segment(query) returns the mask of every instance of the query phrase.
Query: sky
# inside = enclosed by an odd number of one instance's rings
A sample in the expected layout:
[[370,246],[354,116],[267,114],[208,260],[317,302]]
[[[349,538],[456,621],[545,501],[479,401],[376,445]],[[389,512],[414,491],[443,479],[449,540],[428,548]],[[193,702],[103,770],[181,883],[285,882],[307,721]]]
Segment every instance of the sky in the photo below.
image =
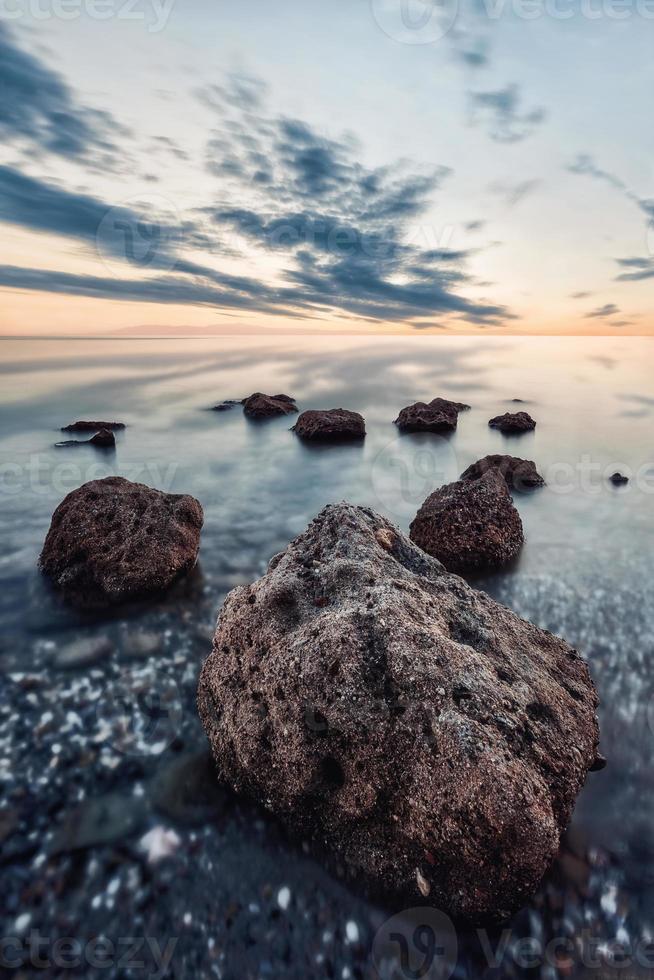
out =
[[328,0],[7,0],[0,0],[0,334],[17,336],[300,333],[405,334],[653,334],[654,260],[654,0]]

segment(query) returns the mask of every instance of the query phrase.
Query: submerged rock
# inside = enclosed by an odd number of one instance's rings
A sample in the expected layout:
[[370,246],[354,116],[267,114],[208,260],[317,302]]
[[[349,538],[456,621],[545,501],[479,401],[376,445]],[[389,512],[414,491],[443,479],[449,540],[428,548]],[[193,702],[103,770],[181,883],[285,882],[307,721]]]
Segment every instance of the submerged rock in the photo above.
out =
[[474,480],[484,475],[488,470],[493,469],[500,473],[505,480],[508,487],[517,491],[525,491],[544,486],[546,482],[538,472],[533,461],[502,454],[492,454],[486,456],[470,465],[461,475],[460,480]]
[[270,396],[257,391],[243,401],[244,413],[250,419],[263,419],[295,413],[298,409],[293,398],[284,394]]
[[219,618],[213,648],[199,678],[198,707],[221,776],[228,784],[274,811],[290,829],[329,851],[377,891],[416,904],[425,902],[474,921],[500,918],[519,908],[533,892],[558,851],[559,840],[598,748],[597,697],[585,662],[564,641],[523,620],[443,568],[382,517],[367,509],[343,503],[329,506],[271,564],[263,578],[228,594]]
[[523,411],[515,413],[505,413],[501,416],[497,416],[489,420],[489,426],[498,430],[506,434],[518,434],[535,429],[536,423],[528,413]]
[[490,469],[477,480],[462,480],[439,488],[425,500],[410,526],[410,538],[422,549],[443,563],[448,570],[460,572],[498,568],[513,560],[518,554],[524,542],[523,529],[519,514],[513,503],[504,478],[497,469]]
[[94,663],[108,659],[114,650],[113,645],[109,638],[105,636],[87,638],[83,637],[69,643],[57,650],[53,659],[53,663],[57,668],[67,670],[88,666]]
[[437,432],[454,431],[457,425],[459,412],[469,410],[470,406],[464,403],[450,401],[442,398],[435,398],[430,403],[418,402],[403,408],[394,423],[403,431],[424,431]]
[[311,410],[302,412],[292,430],[302,439],[321,441],[336,441],[362,438],[366,435],[364,418],[358,413],[340,408],[328,410]]
[[61,428],[61,431],[68,432],[82,432],[106,430],[115,431],[124,429],[126,427],[124,423],[120,422],[102,421],[77,421]]
[[54,512],[51,524],[39,561],[40,568],[69,602],[79,607],[100,608],[162,592],[196,564],[203,518],[202,507],[196,499],[188,495],[167,494],[119,477],[110,477],[87,483],[68,494]]

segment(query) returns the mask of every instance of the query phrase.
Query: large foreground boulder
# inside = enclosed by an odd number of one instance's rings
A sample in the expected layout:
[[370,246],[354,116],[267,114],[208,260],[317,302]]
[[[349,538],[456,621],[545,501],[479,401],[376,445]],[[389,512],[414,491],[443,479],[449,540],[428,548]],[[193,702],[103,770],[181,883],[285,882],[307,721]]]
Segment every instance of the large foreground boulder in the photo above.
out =
[[296,413],[298,410],[294,399],[287,395],[281,394],[270,396],[260,392],[256,392],[243,400],[244,413],[249,419],[260,420]]
[[497,416],[489,420],[489,426],[498,430],[505,434],[521,434],[525,432],[534,430],[536,426],[536,421],[526,412],[520,411],[516,413],[505,413],[501,416]]
[[119,477],[110,477],[86,483],[67,495],[55,511],[39,561],[39,566],[69,603],[82,608],[101,608],[162,592],[196,564],[203,518],[202,506],[191,496],[164,493]]
[[497,454],[492,454],[484,457],[471,464],[461,475],[460,480],[474,480],[478,479],[491,469],[497,470],[504,478],[509,488],[522,492],[545,486],[545,480],[538,472],[533,461],[507,455]]
[[314,441],[341,441],[362,439],[366,434],[364,417],[358,413],[341,408],[326,410],[309,410],[301,413],[293,429],[296,434],[303,439]]
[[488,570],[498,568],[513,560],[518,554],[524,542],[523,528],[519,514],[513,503],[504,478],[497,469],[488,469],[480,479],[458,481],[439,488],[425,500],[410,526],[410,538],[422,549],[443,563],[448,570],[459,572]]
[[443,568],[382,517],[367,509],[343,503],[329,506],[270,565],[265,577],[228,594],[218,620],[213,649],[199,677],[198,707],[220,774],[232,787],[274,811],[291,830],[325,848],[376,891],[412,904],[423,901],[474,921],[500,918],[520,907],[534,891],[554,856],[598,747],[597,698],[586,664],[566,642],[524,621]]
[[418,402],[403,408],[394,423],[401,431],[412,432],[424,431],[435,432],[445,432],[454,431],[457,426],[459,412],[467,410],[471,407],[464,403],[450,401],[439,397],[428,403]]

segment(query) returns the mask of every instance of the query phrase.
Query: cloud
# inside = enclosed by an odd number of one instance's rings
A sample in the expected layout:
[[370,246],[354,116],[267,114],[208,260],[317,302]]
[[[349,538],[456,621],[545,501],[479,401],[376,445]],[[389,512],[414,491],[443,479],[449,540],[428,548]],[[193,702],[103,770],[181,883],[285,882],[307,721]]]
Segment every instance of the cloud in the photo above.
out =
[[632,257],[617,259],[616,261],[619,267],[625,270],[616,277],[616,281],[642,281],[654,278],[654,257],[649,256],[647,257]]
[[488,125],[490,138],[498,142],[513,143],[526,139],[546,118],[546,111],[540,106],[525,112],[519,111],[522,98],[519,88],[516,84],[511,84],[501,89],[468,93],[473,122],[480,118]]
[[424,217],[450,171],[442,166],[419,172],[405,163],[375,168],[363,167],[358,143],[350,134],[338,139],[324,136],[303,120],[268,114],[260,92],[256,106],[249,100],[229,99],[227,90],[215,87],[200,98],[223,116],[222,128],[207,143],[207,169],[229,188],[215,206],[204,210],[223,236],[225,229],[243,239],[243,249],[275,253],[287,262],[282,273],[287,284],[298,287],[306,302],[323,309],[375,319],[405,320],[450,313],[477,323],[498,323],[511,317],[505,306],[465,298],[460,291],[474,282],[462,267],[472,252],[431,244],[437,232]]
[[12,32],[0,20],[0,137],[7,143],[12,143],[21,149],[36,150],[109,168],[116,163],[118,149],[114,141],[117,136],[126,134],[127,130],[117,124],[109,113],[86,108],[78,104],[72,92],[63,79],[34,56],[19,47]]
[[613,303],[608,303],[584,315],[587,318],[606,318],[620,313],[619,308]]
[[[588,176],[602,181],[622,193],[625,198],[635,204],[646,218],[646,226],[650,232],[654,230],[654,200],[642,197],[629,188],[627,184],[618,176],[598,166],[589,154],[580,154],[567,168],[569,172],[579,175]],[[629,281],[643,281],[654,277],[654,257],[650,255],[645,257],[632,257],[616,259],[618,266],[624,270],[616,277],[616,281],[622,282]]]
[[[178,214],[174,206],[161,211],[150,201],[113,205],[92,195],[29,176],[10,167],[0,166],[0,219],[31,231],[67,237],[106,261],[117,277],[60,274],[51,271],[4,266],[2,284],[8,287],[124,300],[258,310],[290,316],[337,316],[417,325],[424,320],[460,319],[483,326],[500,324],[513,317],[505,305],[478,298],[480,284],[465,269],[473,251],[444,244],[426,214],[450,172],[442,166],[422,170],[405,162],[376,168],[362,166],[357,142],[350,134],[337,139],[324,137],[303,120],[266,113],[263,86],[245,76],[232,76],[200,97],[221,115],[220,129],[209,138],[207,170],[220,176],[220,198],[188,214]],[[264,260],[265,274],[240,276],[223,272],[209,261],[228,251],[252,259],[274,257],[275,270]],[[177,154],[166,138],[155,140],[161,151]],[[465,294],[475,286],[475,299]]]
[[509,207],[514,207],[540,187],[543,182],[539,179],[534,178],[516,182],[507,180],[493,182],[488,188],[491,193],[503,199],[504,203]]
[[570,298],[577,300],[588,298],[593,294],[587,291],[579,291],[574,293],[570,294]]

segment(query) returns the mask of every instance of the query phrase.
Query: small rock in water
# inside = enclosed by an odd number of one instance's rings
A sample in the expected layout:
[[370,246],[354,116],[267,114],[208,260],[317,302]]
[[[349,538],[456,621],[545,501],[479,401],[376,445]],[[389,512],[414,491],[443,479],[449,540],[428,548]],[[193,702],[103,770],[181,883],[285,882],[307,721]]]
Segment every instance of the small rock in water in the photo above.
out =
[[489,426],[498,430],[505,434],[520,434],[535,429],[536,423],[528,413],[523,411],[515,413],[505,413],[501,416],[497,416],[488,421]]
[[366,433],[364,419],[359,413],[339,408],[328,410],[311,410],[302,412],[292,430],[302,439],[318,441],[340,441],[363,438]]
[[418,402],[403,408],[394,423],[401,431],[412,432],[426,431],[439,433],[456,430],[459,412],[471,409],[469,405],[437,397],[428,403]]
[[140,630],[135,632],[130,632],[125,639],[122,649],[124,656],[138,658],[146,658],[155,654],[162,649],[163,643],[163,637],[157,633]]
[[479,478],[490,469],[494,469],[502,475],[509,488],[519,491],[531,490],[546,485],[543,477],[539,474],[533,461],[502,454],[490,454],[472,464],[461,474],[460,480],[475,480]]
[[197,500],[189,495],[167,494],[118,476],[88,482],[70,493],[55,510],[39,561],[41,570],[48,575],[67,601],[81,608],[101,608],[163,592],[178,578],[192,569],[197,559],[203,516],[202,508]]
[[256,392],[244,400],[243,405],[245,415],[249,418],[259,420],[296,413],[298,410],[294,399],[287,395],[281,394],[270,396],[260,392]]
[[[558,850],[559,841],[598,749],[597,698],[586,664],[565,641],[528,623],[443,568],[382,517],[368,509],[343,503],[329,506],[282,553],[258,582],[232,590],[223,604],[211,654],[199,677],[198,706],[220,776],[234,789],[265,805],[304,841],[314,841],[382,893],[416,905],[425,901],[452,914],[476,921],[503,917],[520,907],[535,890]],[[496,473],[487,475],[499,484],[508,498],[507,486]],[[317,596],[330,598],[327,605],[315,605]]]
[[127,426],[121,422],[103,421],[77,421],[61,428],[61,431],[68,432],[82,432],[106,430],[114,431],[123,429]]
[[618,472],[614,472],[610,478],[610,482],[615,486],[619,486],[627,484],[629,482],[629,478]]
[[111,430],[103,428],[89,440],[90,444],[104,448],[115,447],[116,443],[115,436]]
[[81,849],[95,845],[102,845],[119,841],[136,833],[144,821],[147,810],[145,803],[136,797],[112,794],[86,800],[74,810],[67,813],[62,823],[56,832],[50,849],[53,854]]
[[57,650],[53,658],[54,666],[61,669],[74,669],[92,664],[109,657],[113,651],[113,645],[107,636],[88,638],[81,638],[70,643]]
[[438,489],[425,500],[410,526],[410,538],[422,549],[443,563],[448,570],[458,572],[497,568],[506,564],[517,556],[524,542],[524,535],[520,517],[513,503],[504,478],[496,468],[487,470],[479,479],[461,480]]

